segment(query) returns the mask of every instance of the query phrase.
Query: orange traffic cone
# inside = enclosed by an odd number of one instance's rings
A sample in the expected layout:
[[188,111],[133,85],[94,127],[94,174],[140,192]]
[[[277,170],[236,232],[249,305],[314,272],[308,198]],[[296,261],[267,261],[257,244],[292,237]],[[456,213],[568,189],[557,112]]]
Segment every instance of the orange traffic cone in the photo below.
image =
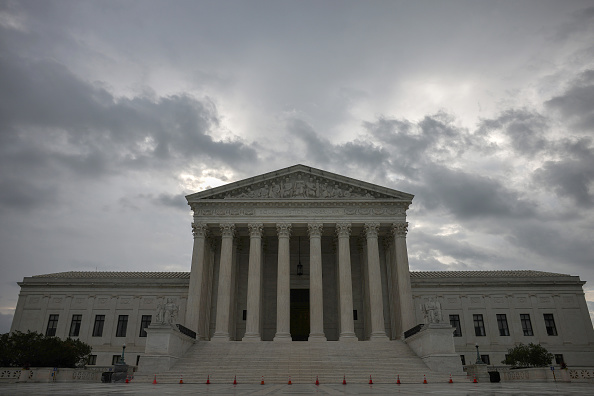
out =
[[156,375],[155,373],[154,377],[153,384],[157,384]]
[[183,384],[183,377],[184,376],[180,375],[180,379],[179,384]]
[[262,385],[264,385],[265,384],[263,376],[262,375],[261,384]]
[[473,382],[474,383],[478,383],[476,376],[477,375],[472,376],[474,377]]
[[315,385],[319,386],[319,382],[318,377],[317,375],[316,378]]
[[233,385],[237,385],[236,376],[234,376],[234,378]]
[[125,383],[129,383],[129,376],[126,376],[126,378]]
[[210,381],[209,376],[208,374],[206,384],[210,384]]
[[289,378],[288,385],[292,385],[291,378],[291,376],[289,376]]
[[450,373],[449,383],[453,383],[452,377]]
[[426,384],[428,383],[426,379],[426,377],[424,374],[424,379],[423,383]]
[[346,376],[344,374],[343,376],[343,380],[342,384],[345,385],[347,384],[346,380]]
[[370,374],[369,380],[369,384],[373,384],[372,378]]
[[396,384],[400,385],[401,383],[399,377],[399,375],[397,375],[397,380]]

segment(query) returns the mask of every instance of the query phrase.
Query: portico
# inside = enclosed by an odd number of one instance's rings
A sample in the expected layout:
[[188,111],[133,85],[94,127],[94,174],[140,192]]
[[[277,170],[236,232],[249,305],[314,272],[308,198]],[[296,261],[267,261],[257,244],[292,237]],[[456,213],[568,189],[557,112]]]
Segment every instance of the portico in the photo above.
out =
[[[406,244],[406,211],[412,200],[412,195],[301,165],[284,169],[191,195],[186,197],[194,213],[193,231],[194,241],[185,325],[196,332],[201,339],[216,341],[292,341],[291,328],[298,328],[290,320],[309,320],[308,341],[338,340],[342,341],[385,340],[400,338],[403,332],[415,325]],[[292,315],[292,310],[300,309],[291,300],[292,290],[301,290],[302,297],[306,288],[309,294],[308,317]],[[303,267],[303,275],[297,272],[299,262]]]

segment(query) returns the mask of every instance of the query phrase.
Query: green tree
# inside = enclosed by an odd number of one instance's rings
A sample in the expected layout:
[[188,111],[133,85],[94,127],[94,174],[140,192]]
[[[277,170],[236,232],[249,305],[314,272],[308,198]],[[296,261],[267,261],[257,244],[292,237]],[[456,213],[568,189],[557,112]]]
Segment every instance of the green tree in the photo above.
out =
[[548,352],[544,347],[539,344],[531,343],[527,345],[521,343],[513,348],[509,349],[505,360],[502,361],[503,364],[507,364],[516,367],[545,367],[549,365],[554,357],[554,355]]
[[57,337],[53,337],[45,336],[39,333],[29,331],[26,333],[17,331],[0,335],[0,366],[9,367],[72,367],[83,366],[87,361],[92,349],[89,345],[79,340],[75,340],[70,338],[63,340]]

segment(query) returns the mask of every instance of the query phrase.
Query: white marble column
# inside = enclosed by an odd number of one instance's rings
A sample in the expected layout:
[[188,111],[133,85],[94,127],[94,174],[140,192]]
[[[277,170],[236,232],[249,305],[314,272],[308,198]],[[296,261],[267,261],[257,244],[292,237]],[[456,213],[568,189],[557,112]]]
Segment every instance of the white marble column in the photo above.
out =
[[321,235],[323,226],[322,223],[311,223],[307,225],[310,239],[310,332],[308,341],[326,341],[323,325],[323,293],[322,270],[321,241]]
[[230,341],[229,329],[231,305],[231,298],[233,258],[233,240],[235,232],[235,225],[230,223],[225,224],[220,224],[221,232],[221,249],[219,271],[219,278],[217,299],[216,328],[211,341]]
[[261,240],[262,238],[263,224],[262,223],[248,224],[250,236],[250,242],[249,261],[248,274],[247,307],[246,332],[242,341],[261,341],[260,326],[261,291],[262,268],[262,247]]
[[205,261],[206,238],[208,230],[206,224],[200,223],[192,223],[192,230],[194,239],[188,295],[187,306],[186,310],[185,327],[197,332],[197,340],[206,335],[200,333],[200,327],[199,323],[201,303],[202,290]]
[[415,318],[414,305],[412,295],[408,258],[406,242],[406,237],[408,222],[402,223],[394,223],[392,226],[392,232],[394,240],[395,250],[395,267],[398,285],[398,297],[401,322],[403,332],[408,330],[416,325]]
[[339,288],[340,312],[340,324],[341,322],[339,341],[358,341],[354,331],[353,304],[351,266],[350,247],[350,243],[351,223],[340,223],[336,225],[336,233],[338,237],[338,256]]
[[280,223],[276,225],[278,236],[278,266],[277,289],[277,326],[274,341],[292,341],[290,330],[290,250],[289,246],[291,229],[291,223]]
[[371,331],[370,340],[388,340],[385,331],[383,308],[383,302],[381,276],[378,239],[379,223],[367,223],[364,225],[366,236],[367,247],[368,275],[368,285],[370,302],[371,318]]

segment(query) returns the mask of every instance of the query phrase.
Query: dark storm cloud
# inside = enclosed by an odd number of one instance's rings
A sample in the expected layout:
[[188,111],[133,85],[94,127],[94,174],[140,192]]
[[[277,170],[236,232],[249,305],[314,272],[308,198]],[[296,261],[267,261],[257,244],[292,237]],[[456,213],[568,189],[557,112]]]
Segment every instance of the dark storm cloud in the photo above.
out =
[[570,122],[572,126],[583,131],[587,131],[594,136],[594,70],[586,70],[575,78],[570,86],[564,93],[545,102],[545,106],[550,110],[557,111]]
[[534,181],[555,192],[558,196],[570,198],[575,204],[583,208],[588,208],[594,206],[594,143],[592,139],[588,138],[582,138],[573,140],[565,140],[557,143],[558,151],[561,155],[561,159],[547,161],[538,169],[534,173],[533,177]]
[[42,192],[51,194],[56,187],[46,184],[50,177],[56,184],[61,177],[96,178],[122,173],[127,169],[153,168],[162,171],[178,167],[185,163],[216,161],[237,165],[247,161],[254,161],[257,155],[253,148],[236,139],[215,141],[209,134],[219,126],[219,118],[215,105],[208,99],[199,100],[187,95],[178,95],[156,98],[145,97],[117,98],[103,88],[78,79],[63,65],[51,60],[32,61],[16,57],[1,56],[0,61],[0,87],[0,131],[2,176],[0,180],[4,192],[0,196],[0,202],[14,207],[17,200],[22,207],[34,205]]
[[522,197],[521,193],[505,186],[500,180],[442,166],[430,166],[425,169],[423,185],[419,187],[419,195],[424,196],[423,203],[426,208],[432,210],[441,208],[445,209],[461,220],[490,217],[495,218],[522,218],[533,217],[536,213],[535,208],[536,204]]
[[176,195],[163,193],[155,197],[150,197],[150,199],[154,204],[181,210],[188,211],[190,210],[186,199],[185,198],[185,194],[178,194]]

